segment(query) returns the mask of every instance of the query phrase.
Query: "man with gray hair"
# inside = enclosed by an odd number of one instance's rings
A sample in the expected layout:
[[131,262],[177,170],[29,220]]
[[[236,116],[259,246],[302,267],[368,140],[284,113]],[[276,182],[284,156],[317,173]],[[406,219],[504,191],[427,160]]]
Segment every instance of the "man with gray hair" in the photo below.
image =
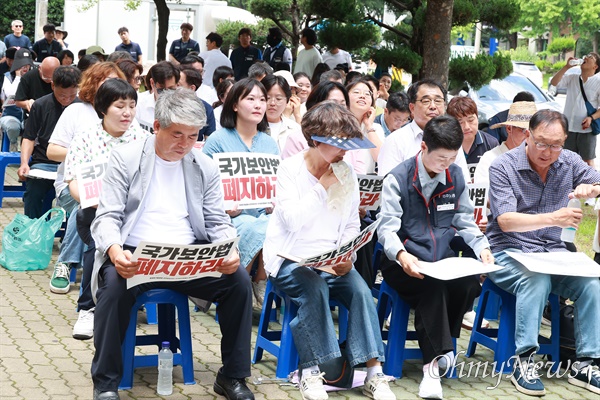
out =
[[127,329],[131,309],[138,295],[150,289],[165,288],[178,291],[186,295],[218,303],[217,311],[222,335],[221,346],[223,366],[217,374],[214,391],[230,399],[255,399],[245,382],[245,377],[250,376],[250,345],[252,314],[252,291],[249,275],[240,265],[237,252],[217,268],[222,277],[209,277],[189,281],[144,283],[127,290],[127,279],[134,276],[139,265],[131,260],[132,254],[141,241],[183,245],[216,242],[235,237],[237,233],[225,211],[218,169],[212,160],[193,147],[197,140],[199,128],[205,125],[206,117],[202,104],[193,92],[182,88],[161,93],[157,100],[153,125],[155,134],[143,141],[122,146],[111,153],[92,230],[97,249],[91,288],[96,299],[94,334],[95,353],[91,369],[94,386],[94,400],[119,399],[118,386],[122,376],[121,343]]
[[257,61],[249,67],[248,74],[248,78],[255,79],[261,81],[264,76],[268,75],[273,74],[273,70],[267,62],[263,61]]
[[32,49],[32,44],[28,36],[23,34],[24,25],[21,20],[13,20],[11,23],[11,29],[13,33],[5,36],[4,43],[7,48],[14,47]]

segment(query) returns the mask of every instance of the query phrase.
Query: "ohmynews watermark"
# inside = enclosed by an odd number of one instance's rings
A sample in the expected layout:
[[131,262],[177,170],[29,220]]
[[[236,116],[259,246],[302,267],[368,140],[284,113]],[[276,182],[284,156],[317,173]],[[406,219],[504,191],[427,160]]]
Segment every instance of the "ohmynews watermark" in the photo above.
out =
[[[442,373],[436,374],[435,368],[429,368],[429,373],[432,378],[448,377],[455,374],[457,378],[470,377],[479,377],[484,378],[491,377],[497,379],[495,385],[486,387],[487,391],[497,388],[506,373],[506,379],[511,379],[517,370],[520,370],[521,376],[527,383],[531,383],[531,378],[535,379],[541,377],[544,369],[546,378],[561,378],[567,375],[572,379],[577,373],[579,361],[572,363],[569,359],[563,373],[560,372],[563,366],[561,361],[556,362],[548,360],[534,362],[532,353],[529,357],[526,364],[516,355],[501,363],[499,368],[497,368],[497,362],[479,361],[464,361],[456,362],[459,355],[466,353],[466,351],[461,351],[453,357],[446,355],[442,355],[437,357],[432,361],[437,362],[444,358],[443,364],[451,366]],[[528,373],[526,371],[531,364],[533,371]],[[557,367],[553,373],[553,367]]]

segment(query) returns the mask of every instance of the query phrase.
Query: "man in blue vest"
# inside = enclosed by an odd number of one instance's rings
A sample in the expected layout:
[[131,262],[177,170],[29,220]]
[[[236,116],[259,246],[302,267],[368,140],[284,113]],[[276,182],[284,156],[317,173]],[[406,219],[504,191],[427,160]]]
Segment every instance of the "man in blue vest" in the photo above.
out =
[[450,243],[457,232],[485,263],[494,263],[487,240],[474,221],[474,210],[461,168],[453,163],[462,147],[463,135],[459,122],[452,117],[439,116],[432,119],[425,125],[420,152],[392,169],[384,179],[381,210],[377,218],[381,220],[377,233],[386,255],[382,261],[382,271],[385,281],[397,291],[402,299],[415,309],[415,325],[419,346],[423,354],[423,379],[419,388],[419,397],[442,399],[442,390],[439,369],[453,365],[453,338],[459,338],[463,315],[470,307],[481,290],[478,280],[472,276],[445,281],[422,275],[419,271],[419,260],[431,262],[454,256]]
[[177,65],[191,52],[194,51],[198,53],[200,52],[200,50],[198,42],[190,38],[193,27],[190,23],[185,22],[180,25],[182,37],[181,39],[174,40],[171,45],[169,52],[169,57],[171,62]]
[[291,52],[283,43],[283,38],[281,30],[278,28],[274,27],[269,29],[269,34],[267,37],[267,42],[270,47],[267,48],[264,53],[263,60],[267,62],[274,70],[276,66],[281,63],[289,64],[291,72],[292,60],[292,56]]

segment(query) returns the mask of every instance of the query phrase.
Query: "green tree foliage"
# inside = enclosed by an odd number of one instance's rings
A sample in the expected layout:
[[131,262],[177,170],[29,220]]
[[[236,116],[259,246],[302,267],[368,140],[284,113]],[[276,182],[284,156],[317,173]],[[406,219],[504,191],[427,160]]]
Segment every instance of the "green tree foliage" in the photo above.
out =
[[597,0],[517,0],[521,9],[520,19],[517,25],[520,28],[530,28],[530,37],[539,37],[549,30],[555,35],[559,34],[560,30],[571,24],[572,31],[588,38],[592,40],[592,34],[600,29],[600,2]]
[[564,59],[564,54],[569,51],[573,51],[575,48],[576,42],[573,37],[559,37],[553,39],[551,43],[548,45],[547,50],[550,54],[560,54]]
[[496,52],[492,58],[494,64],[495,70],[494,74],[493,79],[502,79],[507,76],[513,71],[513,67],[511,58],[510,54],[504,54],[501,52]]
[[449,86],[451,90],[461,90],[467,81],[473,89],[478,89],[492,80],[496,73],[496,67],[493,58],[483,54],[479,54],[474,58],[466,56],[454,58],[450,60],[449,71]]
[[[23,34],[27,35],[33,42],[35,40],[34,36],[35,32],[35,10],[36,0],[1,0],[0,25],[0,36],[2,39],[7,35],[12,33],[10,25],[13,20],[18,19],[23,21],[24,25]],[[64,20],[64,0],[48,0],[48,22],[58,25]]]
[[328,20],[318,34],[319,43],[329,48],[338,47],[350,52],[352,52],[367,47],[371,47],[374,43],[378,43],[381,39],[380,29],[375,24],[361,23],[356,24],[350,23],[346,23]]

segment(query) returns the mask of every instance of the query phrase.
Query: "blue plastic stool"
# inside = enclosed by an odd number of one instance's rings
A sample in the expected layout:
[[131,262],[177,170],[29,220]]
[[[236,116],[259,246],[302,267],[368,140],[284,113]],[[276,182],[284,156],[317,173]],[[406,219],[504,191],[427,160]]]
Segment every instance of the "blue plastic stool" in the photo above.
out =
[[[402,378],[402,368],[405,360],[422,359],[423,357],[420,348],[406,348],[406,340],[417,340],[417,336],[416,331],[408,331],[408,325],[410,313],[410,308],[409,304],[402,300],[397,292],[383,280],[379,291],[378,312],[379,322],[382,329],[381,335],[383,340],[388,340],[385,349],[385,362],[383,365],[383,370],[384,374],[393,376],[397,378]],[[389,331],[383,330],[384,324],[391,309],[392,314]],[[453,367],[447,377],[452,378],[456,378],[456,372]],[[456,339],[453,337],[454,350],[456,353]]]
[[[132,388],[133,382],[133,372],[136,367],[158,367],[158,351],[163,341],[169,341],[174,356],[173,361],[174,365],[182,365],[184,383],[190,385],[195,383],[193,365],[189,305],[187,296],[178,292],[167,289],[152,289],[138,296],[136,302],[132,307],[130,321],[122,347],[123,361],[123,376],[119,386],[120,390]],[[154,335],[136,336],[137,314],[139,307],[149,304],[153,305],[158,304],[158,334]],[[148,355],[135,355],[135,346],[155,345],[157,349],[156,354]],[[175,308],[177,309],[177,317],[179,325],[179,339],[176,335]]]
[[2,181],[2,188],[0,192],[0,209],[2,205],[3,198],[8,197],[15,198],[13,197],[18,197],[22,198],[26,188],[24,183],[17,185],[6,185],[5,182],[6,167],[9,165],[20,165],[21,162],[20,157],[20,152],[0,152],[0,178]]
[[158,322],[158,316],[157,305],[155,304],[151,304],[145,306],[147,320],[147,324],[152,325],[156,325]]
[[[290,327],[290,323],[297,315],[298,308],[288,296],[274,287],[268,279],[263,303],[263,307],[260,319],[254,354],[252,362],[254,364],[260,361],[262,358],[264,350],[277,357],[277,361],[276,378],[287,378],[290,373],[298,368],[299,358]],[[338,319],[340,336],[339,341],[340,343],[346,340],[348,319],[348,311],[336,302],[332,300],[329,305],[338,307]],[[269,323],[272,318],[273,312],[277,303],[277,298],[281,299],[284,309],[283,321],[281,330],[269,330]],[[276,341],[280,341],[279,345],[275,343]]]
[[[515,356],[516,348],[514,336],[516,328],[515,323],[516,297],[500,288],[488,278],[483,283],[481,294],[466,356],[471,357],[475,352],[478,343],[494,351],[495,372],[511,373],[513,369],[513,361],[511,357]],[[550,294],[551,312],[551,338],[539,336],[540,349],[537,354],[548,354],[554,363],[550,370],[555,373],[559,366],[560,334],[560,307],[558,295]],[[493,295],[498,296],[501,303],[501,311],[498,329],[480,327],[483,317],[486,313],[487,302]]]

